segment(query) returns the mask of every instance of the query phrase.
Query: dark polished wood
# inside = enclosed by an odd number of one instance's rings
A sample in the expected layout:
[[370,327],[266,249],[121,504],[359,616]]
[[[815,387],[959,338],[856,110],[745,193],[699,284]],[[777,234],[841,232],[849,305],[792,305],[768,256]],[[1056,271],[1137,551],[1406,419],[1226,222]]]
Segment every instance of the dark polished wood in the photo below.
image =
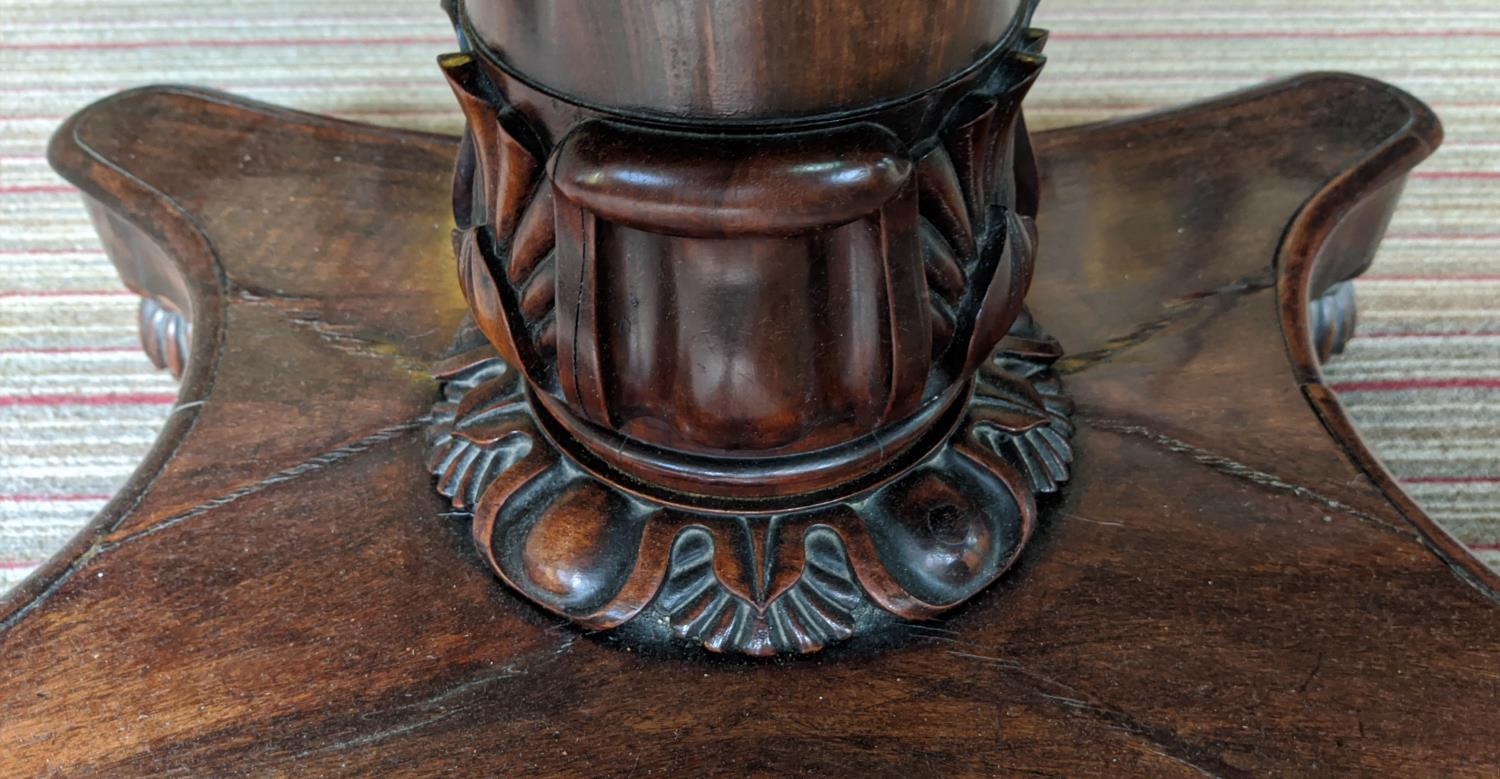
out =
[[0,604],[0,756],[13,775],[278,774],[696,775],[735,774],[1225,776],[1358,774],[1488,776],[1500,769],[1500,580],[1421,514],[1362,444],[1319,375],[1307,303],[1366,263],[1405,174],[1438,143],[1439,129],[1427,109],[1393,88],[1346,76],[1310,76],[1164,115],[1037,136],[1044,200],[1033,308],[1069,351],[1058,365],[1077,406],[1079,458],[1072,485],[1042,510],[1032,544],[1010,576],[948,617],[837,647],[811,659],[768,662],[641,648],[617,633],[583,635],[501,587],[431,487],[424,434],[439,386],[429,373],[467,312],[451,275],[448,196],[455,140],[325,120],[195,91],[160,87],[112,98],[73,117],[53,145],[53,162],[121,226],[109,250],[133,289],[181,303],[193,327],[180,405],[138,475],[70,547]]
[[472,0],[452,3],[464,9],[475,46],[490,50],[513,72],[567,99],[640,113],[739,122],[822,114],[910,97],[966,70],[1008,37],[1020,35],[1031,0],[804,0],[773,2],[734,0],[627,0],[604,3],[588,0]]
[[[1032,3],[884,7],[874,18],[917,26],[1001,12],[1008,37],[988,36],[955,77],[888,106],[870,98],[851,116],[829,99],[816,119],[786,115],[732,128],[701,112],[668,125],[593,105],[536,78],[562,77],[540,61],[526,74],[477,41],[475,14],[511,5],[476,1],[456,10],[462,52],[439,59],[467,120],[454,185],[458,279],[488,350],[464,335],[439,374],[446,381],[428,464],[456,511],[472,513],[474,537],[497,575],[534,602],[590,628],[628,627],[638,638],[685,639],[715,651],[760,655],[809,652],[887,627],[893,618],[923,619],[959,605],[998,578],[1017,558],[1036,525],[1036,500],[1068,481],[1072,458],[1070,404],[1053,369],[1063,350],[1023,308],[1035,265],[1038,170],[1020,107],[1043,65],[1044,32],[1027,28]],[[672,77],[713,87],[722,65],[672,28],[654,40],[643,27],[644,5],[585,15],[579,5],[523,6],[572,28],[566,49],[620,59],[602,70],[626,73],[648,39],[685,63]],[[808,64],[826,55],[857,64],[827,31],[852,32],[846,16],[815,5],[710,4],[716,15],[706,34],[782,44],[776,25],[813,37],[796,78],[773,66],[779,95],[834,79]],[[549,110],[531,100],[538,89],[550,91]],[[575,78],[601,72],[575,66]]]

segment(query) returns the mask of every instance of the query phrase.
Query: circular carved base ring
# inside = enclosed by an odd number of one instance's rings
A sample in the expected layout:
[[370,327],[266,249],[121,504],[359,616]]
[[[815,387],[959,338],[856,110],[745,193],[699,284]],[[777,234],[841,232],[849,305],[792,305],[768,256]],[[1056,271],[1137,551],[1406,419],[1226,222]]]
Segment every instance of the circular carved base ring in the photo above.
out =
[[761,656],[813,652],[856,635],[872,633],[895,620],[929,618],[968,600],[1000,576],[1019,556],[1036,523],[1036,497],[1056,491],[1068,479],[1072,459],[1070,405],[1051,366],[1062,352],[1025,317],[979,372],[957,428],[935,449],[875,487],[830,503],[769,513],[734,514],[659,503],[598,477],[552,443],[557,430],[543,431],[518,373],[494,356],[472,358],[443,374],[444,398],[435,409],[429,467],[455,509],[471,517],[474,538],[483,557],[512,588],[539,605],[591,630],[621,628],[645,642],[689,641],[713,651]]

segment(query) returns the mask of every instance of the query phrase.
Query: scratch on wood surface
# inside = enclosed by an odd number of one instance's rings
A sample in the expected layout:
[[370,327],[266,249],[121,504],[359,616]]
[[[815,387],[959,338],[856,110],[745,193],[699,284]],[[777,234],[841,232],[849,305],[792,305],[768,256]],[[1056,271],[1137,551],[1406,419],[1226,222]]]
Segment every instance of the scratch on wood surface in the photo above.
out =
[[981,662],[1013,672],[1029,681],[1033,692],[1042,699],[1068,710],[1082,713],[1100,721],[1138,741],[1145,750],[1181,765],[1202,776],[1213,777],[1243,774],[1217,755],[1206,753],[1205,748],[1186,742],[1171,729],[1149,726],[1140,722],[1124,711],[1105,705],[1086,693],[1049,676],[1033,671],[1014,661],[978,654],[949,650],[949,655]]
[[293,304],[304,308],[310,305],[322,305],[325,301],[319,297],[289,293],[284,291],[250,285],[243,280],[237,279],[232,282],[230,294],[248,302],[257,303],[268,303],[282,305]]
[[[1174,453],[1188,456],[1192,460],[1215,471],[1268,489],[1293,495],[1301,499],[1316,503],[1326,509],[1406,538],[1416,538],[1416,533],[1334,499],[1308,487],[1289,482],[1277,476],[1178,439],[1154,431],[1144,426],[1103,418],[1086,416],[1086,424],[1094,428],[1147,440],[1160,447]],[[1079,419],[1085,419],[1085,414],[1080,414]]]
[[428,415],[385,428],[354,442],[320,453],[265,477],[253,483],[202,502],[184,511],[167,518],[145,529],[112,542],[100,545],[99,553],[113,549],[140,538],[149,536],[200,516],[276,485],[282,484],[342,462],[386,442],[423,427],[429,422]]
[[447,719],[461,710],[455,709],[424,719],[371,732],[317,748],[304,751],[293,755],[293,759],[299,760],[319,755],[358,749],[374,745]]
[[128,543],[181,524],[274,486],[286,483],[350,459],[379,445],[424,427],[431,421],[430,415],[426,414],[414,419],[382,429],[355,441],[312,456],[294,465],[271,474],[253,483],[207,500],[140,531],[111,542],[99,541],[81,554],[60,574],[32,599],[0,623],[0,634],[5,633],[29,613],[40,606],[84,567],[94,560]]
[[[293,325],[314,333],[323,345],[360,358],[373,359],[393,364],[405,372],[424,379],[432,378],[432,365],[408,356],[397,343],[369,338],[358,334],[356,327],[328,323],[314,315],[288,317],[287,321]],[[431,334],[430,330],[421,335]]]
[[1317,655],[1313,666],[1307,677],[1297,688],[1298,693],[1305,693],[1311,684],[1316,678],[1320,672],[1324,661],[1325,654],[1320,651]]
[[1207,301],[1238,297],[1274,288],[1276,281],[1274,269],[1268,269],[1210,290],[1190,294],[1163,305],[1164,314],[1155,320],[1142,324],[1128,334],[1110,339],[1101,348],[1066,356],[1057,363],[1057,370],[1063,374],[1072,374],[1111,359],[1119,353],[1144,343],[1177,322],[1200,310]]
[[1057,515],[1065,518],[1092,524],[1111,527],[1126,527],[1125,522],[1109,521],[1093,519],[1073,513],[1059,511]]
[[[403,712],[420,711],[430,715],[421,718],[337,741],[295,754],[294,760],[368,747],[430,726],[466,711],[473,706],[472,702],[448,708],[448,704],[470,693],[510,679],[527,676],[532,668],[522,667],[524,659],[487,673],[483,673],[424,699],[380,712],[376,716],[399,715]],[[566,653],[572,647],[578,636],[574,635],[568,637],[557,646],[537,654],[535,658],[544,662]],[[372,716],[367,714],[360,717],[362,721]]]

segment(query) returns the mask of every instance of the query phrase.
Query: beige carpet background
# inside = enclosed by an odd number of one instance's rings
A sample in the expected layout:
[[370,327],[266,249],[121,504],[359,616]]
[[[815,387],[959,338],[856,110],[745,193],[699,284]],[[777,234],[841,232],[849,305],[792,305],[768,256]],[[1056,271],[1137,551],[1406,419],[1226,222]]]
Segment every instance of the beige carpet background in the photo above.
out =
[[[49,170],[43,157],[47,137],[68,113],[117,89],[163,81],[206,85],[297,108],[377,123],[454,132],[462,121],[432,61],[453,45],[437,0],[232,0],[212,4],[188,0],[0,0],[0,592],[21,578],[80,528],[132,472],[172,407],[176,384],[151,368],[135,344],[135,298],[124,293],[95,239],[76,194]],[[1493,0],[1157,0],[1148,11],[1121,0],[1044,0],[1038,23],[1054,30],[1050,64],[1027,109],[1037,128],[1064,125],[1154,109],[1310,69],[1352,70],[1392,81],[1431,103],[1446,121],[1448,144],[1414,179],[1374,269],[1360,284],[1362,335],[1329,372],[1362,432],[1407,489],[1430,513],[1494,565],[1500,557],[1500,261],[1500,5]]]

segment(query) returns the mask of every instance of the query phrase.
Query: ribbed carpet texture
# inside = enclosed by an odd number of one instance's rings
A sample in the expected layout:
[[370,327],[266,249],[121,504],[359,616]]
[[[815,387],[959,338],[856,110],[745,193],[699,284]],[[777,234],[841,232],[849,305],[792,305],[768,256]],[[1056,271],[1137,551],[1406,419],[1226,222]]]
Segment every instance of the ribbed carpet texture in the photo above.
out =
[[[75,191],[51,172],[43,156],[48,137],[66,115],[117,90],[159,81],[204,85],[295,108],[373,123],[452,132],[462,127],[459,113],[433,62],[437,54],[453,49],[451,31],[435,0],[0,0],[0,591],[18,581],[80,529],[131,475],[174,405],[176,382],[152,368],[136,345],[136,298],[124,291],[101,250]],[[1053,30],[1049,64],[1027,107],[1034,128],[1055,127],[1147,111],[1309,70],[1351,70],[1394,82],[1433,105],[1448,127],[1447,145],[1415,175],[1373,270],[1358,283],[1362,319],[1359,337],[1326,371],[1367,441],[1424,509],[1494,565],[1500,565],[1500,247],[1500,5],[1493,0],[1154,0],[1044,0],[1037,24]]]

